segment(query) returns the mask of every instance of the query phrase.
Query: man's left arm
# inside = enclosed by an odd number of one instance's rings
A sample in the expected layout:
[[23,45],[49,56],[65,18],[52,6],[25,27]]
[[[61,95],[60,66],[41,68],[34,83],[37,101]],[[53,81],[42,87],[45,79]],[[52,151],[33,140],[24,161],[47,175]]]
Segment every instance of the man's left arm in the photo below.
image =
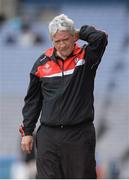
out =
[[89,43],[88,44],[86,47],[86,56],[87,60],[89,63],[91,67],[91,68],[96,67],[97,67],[100,62],[104,52],[107,44],[108,42],[107,38],[108,36],[104,31],[98,30],[94,27],[92,26],[84,25],[86,26],[82,26],[79,32],[79,39],[83,40]]

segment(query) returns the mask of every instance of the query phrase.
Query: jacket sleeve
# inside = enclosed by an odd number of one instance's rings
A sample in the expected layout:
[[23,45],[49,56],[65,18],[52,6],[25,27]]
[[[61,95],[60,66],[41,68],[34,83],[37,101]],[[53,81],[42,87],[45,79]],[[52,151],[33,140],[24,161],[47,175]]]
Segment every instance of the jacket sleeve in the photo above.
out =
[[39,78],[35,76],[34,71],[35,73],[35,64],[30,74],[30,81],[28,89],[27,94],[25,97],[24,101],[25,103],[22,111],[23,117],[23,126],[22,130],[24,131],[24,135],[32,135],[33,132],[39,117],[42,105],[42,101],[43,99],[41,91],[41,84]]
[[79,39],[86,41],[87,41],[88,45],[86,47],[86,58],[88,62],[90,65],[91,69],[93,68],[97,68],[100,62],[106,47],[108,41],[107,40],[107,34],[105,32],[95,29],[95,27],[86,25],[85,25],[81,27],[79,34]]

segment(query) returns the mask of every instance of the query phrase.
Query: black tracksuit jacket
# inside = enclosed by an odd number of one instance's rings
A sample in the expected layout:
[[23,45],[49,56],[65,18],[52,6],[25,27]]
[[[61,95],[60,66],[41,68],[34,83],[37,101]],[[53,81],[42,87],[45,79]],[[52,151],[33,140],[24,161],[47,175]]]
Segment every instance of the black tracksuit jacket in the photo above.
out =
[[24,135],[31,135],[33,132],[40,115],[40,123],[50,126],[58,126],[62,125],[65,126],[69,126],[79,124],[85,122],[92,122],[94,119],[94,82],[96,71],[106,47],[107,43],[107,36],[105,32],[98,30],[91,26],[85,25],[81,27],[79,34],[79,39],[83,40],[87,42],[83,47],[79,47],[76,43],[74,50],[70,56],[66,60],[62,60],[61,58],[56,56],[55,49],[53,48],[48,49],[45,53],[38,58],[33,67],[30,74],[30,82],[25,100],[25,103],[22,111],[23,115]]

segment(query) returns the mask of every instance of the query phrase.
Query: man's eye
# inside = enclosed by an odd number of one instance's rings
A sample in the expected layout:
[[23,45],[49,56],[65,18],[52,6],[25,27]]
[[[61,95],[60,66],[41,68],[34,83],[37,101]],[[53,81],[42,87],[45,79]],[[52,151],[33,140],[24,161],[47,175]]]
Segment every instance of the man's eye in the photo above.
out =
[[55,41],[56,44],[60,43],[58,42],[60,41]]

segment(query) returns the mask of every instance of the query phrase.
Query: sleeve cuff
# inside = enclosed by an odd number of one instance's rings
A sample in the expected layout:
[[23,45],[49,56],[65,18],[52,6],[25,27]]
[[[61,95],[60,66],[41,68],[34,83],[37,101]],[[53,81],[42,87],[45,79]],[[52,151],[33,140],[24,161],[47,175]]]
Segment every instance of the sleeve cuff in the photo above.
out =
[[21,137],[27,136],[28,135],[32,136],[34,134],[31,132],[26,132],[24,126],[22,124],[19,129],[19,131],[21,135]]

